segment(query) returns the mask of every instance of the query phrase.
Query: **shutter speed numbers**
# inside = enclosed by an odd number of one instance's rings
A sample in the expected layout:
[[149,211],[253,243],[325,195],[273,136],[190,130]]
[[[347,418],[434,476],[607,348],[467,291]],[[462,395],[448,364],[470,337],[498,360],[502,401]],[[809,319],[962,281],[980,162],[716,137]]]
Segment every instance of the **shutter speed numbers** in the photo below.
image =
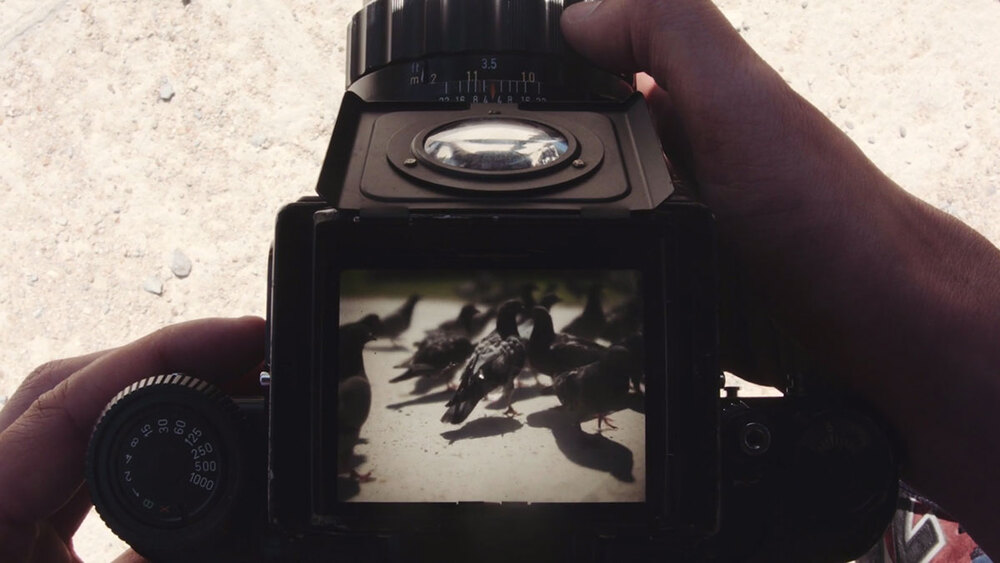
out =
[[544,83],[539,78],[539,72],[530,65],[524,66],[525,57],[495,56],[450,57],[443,59],[431,59],[410,63],[409,84],[410,99],[450,102],[511,104],[549,101]]
[[128,432],[115,455],[116,474],[121,495],[128,499],[131,511],[144,520],[163,525],[179,525],[197,515],[210,506],[219,487],[225,463],[220,454],[219,439],[209,425],[194,412],[173,408],[166,412],[152,413],[140,417],[128,426]]

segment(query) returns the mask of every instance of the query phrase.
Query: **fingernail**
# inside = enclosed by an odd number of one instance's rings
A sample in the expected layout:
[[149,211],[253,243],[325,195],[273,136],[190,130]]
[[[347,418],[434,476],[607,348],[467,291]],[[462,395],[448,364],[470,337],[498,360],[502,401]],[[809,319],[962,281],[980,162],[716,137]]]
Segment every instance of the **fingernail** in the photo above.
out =
[[601,4],[602,0],[587,0],[567,7],[564,11],[564,18],[572,22],[582,21],[590,16],[597,7]]

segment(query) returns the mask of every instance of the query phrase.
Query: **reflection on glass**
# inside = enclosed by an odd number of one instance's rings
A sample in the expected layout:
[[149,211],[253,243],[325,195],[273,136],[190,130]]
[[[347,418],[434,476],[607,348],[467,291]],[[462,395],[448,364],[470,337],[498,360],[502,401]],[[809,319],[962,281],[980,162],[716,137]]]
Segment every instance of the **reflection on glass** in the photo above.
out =
[[431,159],[439,163],[473,171],[510,171],[537,168],[554,162],[568,150],[568,140],[554,129],[533,122],[508,119],[479,119],[464,121],[449,125],[429,135],[424,142],[424,150]]

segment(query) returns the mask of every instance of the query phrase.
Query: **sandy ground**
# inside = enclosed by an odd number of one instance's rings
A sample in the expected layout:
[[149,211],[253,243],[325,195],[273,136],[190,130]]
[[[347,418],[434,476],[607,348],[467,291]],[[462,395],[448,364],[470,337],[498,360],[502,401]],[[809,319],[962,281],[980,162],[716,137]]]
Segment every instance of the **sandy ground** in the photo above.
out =
[[[266,260],[275,214],[282,204],[311,193],[343,93],[345,21],[361,2],[261,0],[250,4],[209,0],[155,2],[71,0],[0,0],[0,216],[4,216],[0,271],[0,403],[33,368],[45,361],[121,344],[164,325],[191,318],[264,313]],[[883,2],[856,0],[719,0],[720,5],[750,43],[798,90],[842,128],[887,174],[911,192],[967,222],[996,243],[1000,241],[1000,34],[1000,4],[994,0],[902,0]],[[106,562],[123,547],[93,517],[78,535],[77,546],[85,562]]]

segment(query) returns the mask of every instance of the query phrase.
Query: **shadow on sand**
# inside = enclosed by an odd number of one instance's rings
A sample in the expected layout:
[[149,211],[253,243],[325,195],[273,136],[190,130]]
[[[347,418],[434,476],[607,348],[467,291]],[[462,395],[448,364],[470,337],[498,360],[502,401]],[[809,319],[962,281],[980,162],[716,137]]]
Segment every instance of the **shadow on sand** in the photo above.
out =
[[620,481],[630,483],[635,481],[633,474],[633,453],[626,447],[599,434],[589,434],[583,431],[573,416],[560,407],[551,408],[527,415],[527,424],[532,427],[550,429],[560,451],[572,462],[584,467],[608,473]]
[[360,493],[360,484],[357,480],[344,476],[337,476],[336,488],[338,501],[346,501],[356,496]]
[[400,410],[406,407],[410,406],[437,403],[445,403],[451,398],[454,392],[447,389],[441,391],[416,397],[409,400],[386,405],[386,408],[394,410]]
[[445,386],[453,379],[454,371],[432,376],[418,376],[417,380],[414,382],[412,391],[409,393],[412,395],[425,395],[436,388]]
[[471,439],[498,436],[513,432],[523,427],[522,423],[512,418],[504,417],[489,416],[475,419],[468,422],[458,429],[441,433],[442,437],[449,441],[449,444],[465,439]]
[[399,342],[395,342],[384,340],[378,340],[366,346],[366,349],[376,352],[391,352],[406,351],[412,349],[404,344]]

